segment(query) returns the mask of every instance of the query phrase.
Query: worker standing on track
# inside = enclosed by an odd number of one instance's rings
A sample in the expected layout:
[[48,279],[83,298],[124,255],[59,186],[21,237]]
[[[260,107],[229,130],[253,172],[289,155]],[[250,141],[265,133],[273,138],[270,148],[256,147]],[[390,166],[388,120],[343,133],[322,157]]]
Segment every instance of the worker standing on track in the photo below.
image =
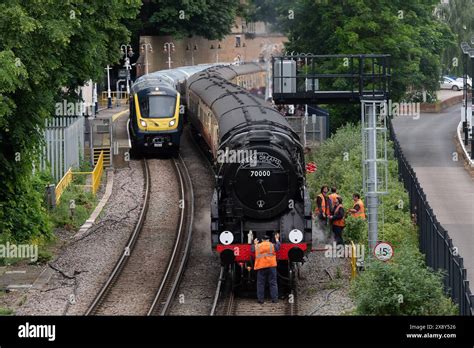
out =
[[323,185],[321,188],[321,193],[317,196],[316,201],[316,206],[315,213],[317,217],[318,221],[318,226],[320,230],[324,233],[326,229],[327,223],[327,218],[330,214],[329,204],[327,195],[329,190],[327,185]]
[[277,262],[276,253],[280,248],[279,234],[275,233],[275,244],[271,243],[268,235],[264,235],[260,244],[257,239],[254,240],[254,244],[252,247],[252,252],[255,252],[255,259],[254,268],[257,273],[257,293],[258,303],[263,304],[264,300],[265,286],[267,282],[269,283],[271,299],[274,304],[278,302],[277,268]]
[[338,193],[337,194],[337,189],[334,185],[332,188],[331,186],[331,194],[328,195],[328,200],[330,209],[330,213],[331,215],[334,214],[335,207],[336,203],[337,197],[340,197]]
[[352,215],[353,217],[366,220],[365,207],[363,202],[360,198],[360,196],[358,193],[354,193],[353,196],[354,204],[352,209],[349,209],[349,211]]
[[334,235],[335,240],[337,245],[343,244],[344,242],[342,237],[342,233],[345,226],[345,220],[344,218],[345,214],[344,209],[342,205],[342,198],[338,197],[336,201],[336,205],[335,207],[334,214],[329,217],[330,221],[332,221],[332,228]]

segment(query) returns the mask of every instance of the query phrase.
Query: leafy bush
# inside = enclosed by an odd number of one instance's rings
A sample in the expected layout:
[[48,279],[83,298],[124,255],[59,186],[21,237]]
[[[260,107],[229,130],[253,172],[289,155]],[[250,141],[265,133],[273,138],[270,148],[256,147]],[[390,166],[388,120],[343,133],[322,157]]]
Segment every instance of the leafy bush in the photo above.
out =
[[356,303],[356,315],[457,315],[457,308],[443,292],[442,274],[430,271],[424,263],[423,256],[415,247],[405,244],[397,249],[394,258],[389,262],[383,262],[373,259],[368,264],[365,271],[360,274],[352,284],[351,291]]
[[[85,192],[80,186],[70,185],[62,196],[59,205],[50,213],[55,227],[60,227],[68,229],[77,229],[87,220],[94,208],[96,201],[94,195],[90,192]],[[74,214],[71,217],[70,200],[74,200],[75,206]]]
[[[418,239],[417,228],[412,224],[409,208],[409,197],[398,177],[398,164],[395,158],[392,143],[388,141],[387,148],[388,170],[388,194],[381,196],[379,203],[379,240],[390,242],[394,248],[395,256],[390,262],[384,263],[377,260],[368,261],[366,270],[362,272],[354,283],[351,293],[357,306],[355,313],[365,315],[386,315],[390,314],[411,315],[438,315],[455,314],[456,308],[444,294],[440,274],[430,271],[426,266],[418,249]],[[352,124],[348,124],[341,128],[307,159],[317,162],[318,169],[316,173],[307,176],[311,194],[313,198],[319,193],[322,185],[337,186],[339,195],[343,198],[343,204],[347,210],[352,207],[352,192],[362,193],[362,163],[361,128]],[[346,225],[343,235],[345,240],[367,245],[368,223],[350,216],[346,218]],[[365,248],[370,259],[369,248]]]
[[50,220],[44,202],[45,185],[48,181],[46,176],[42,173],[20,179],[15,186],[10,188],[10,193],[4,199],[0,200],[0,229],[2,238],[19,243],[27,242],[33,239],[42,240],[48,240],[52,237]]
[[353,241],[355,243],[363,244],[367,244],[367,234],[368,226],[367,221],[350,216],[345,219],[346,225],[344,232],[344,239],[347,242]]
[[[407,92],[405,96],[403,101],[406,102],[424,102],[423,99],[423,91],[417,90],[413,90],[408,92]],[[437,96],[436,91],[426,91],[426,102],[429,103],[433,103],[437,101]]]

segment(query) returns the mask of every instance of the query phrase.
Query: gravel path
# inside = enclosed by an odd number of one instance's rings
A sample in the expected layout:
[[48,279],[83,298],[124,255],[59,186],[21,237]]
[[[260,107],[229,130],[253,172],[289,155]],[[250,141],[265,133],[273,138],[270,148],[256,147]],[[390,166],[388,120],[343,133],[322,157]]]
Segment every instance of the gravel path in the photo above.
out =
[[190,139],[189,129],[185,129],[182,139],[181,154],[188,168],[194,188],[195,204],[195,211],[191,249],[186,268],[178,292],[170,311],[170,315],[208,315],[211,308],[220,269],[220,263],[218,257],[212,251],[210,235],[210,203],[214,186],[214,174],[205,159],[196,147],[195,143]]
[[45,288],[38,290],[29,290],[25,303],[17,310],[16,315],[79,315],[83,314],[106,279],[123,250],[137,220],[143,200],[144,189],[142,163],[138,161],[130,161],[130,168],[116,170],[114,180],[113,193],[97,222],[82,239],[66,244],[59,256],[49,264],[55,271],[52,278]]

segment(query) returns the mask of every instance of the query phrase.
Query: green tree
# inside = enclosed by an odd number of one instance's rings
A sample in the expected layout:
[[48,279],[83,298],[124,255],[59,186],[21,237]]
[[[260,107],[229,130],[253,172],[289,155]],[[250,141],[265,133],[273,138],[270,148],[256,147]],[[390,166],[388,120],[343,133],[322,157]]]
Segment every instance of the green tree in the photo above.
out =
[[474,37],[474,2],[471,0],[451,0],[447,3],[439,4],[436,13],[438,17],[450,27],[455,36],[455,41],[444,50],[443,57],[443,72],[460,76],[463,74],[462,52],[460,48],[460,42],[466,42],[470,43],[472,38]]
[[[392,78],[391,83],[391,100],[400,101],[408,90],[426,90],[430,92],[437,90],[441,67],[441,55],[444,49],[455,40],[448,26],[433,14],[439,0],[415,0],[411,1],[395,0],[297,0],[282,6],[278,0],[279,24],[282,31],[287,34],[289,41],[286,51],[307,52],[318,54],[363,54],[374,53],[391,55]],[[357,106],[332,107],[331,123],[333,131],[347,121],[357,121],[360,116],[360,110]],[[341,67],[327,66],[327,72],[340,71]]]
[[177,38],[196,35],[200,36],[213,40],[220,39],[230,32],[238,10],[242,8],[237,0],[197,0],[193,1],[181,0],[152,0],[150,1],[145,1],[142,10],[138,19],[130,22],[130,26],[142,33],[160,35],[170,35]]
[[89,79],[96,80],[102,76],[105,65],[118,60],[120,44],[127,41],[129,34],[122,22],[125,18],[135,18],[141,4],[140,0],[113,0],[106,2],[80,0],[76,1],[46,0],[42,1],[8,0],[0,3],[0,183],[0,232],[19,240],[25,240],[35,235],[47,235],[49,228],[44,210],[41,204],[43,194],[33,189],[32,168],[37,158],[42,139],[41,131],[45,120],[54,114],[54,103],[64,96],[73,95],[75,89]]

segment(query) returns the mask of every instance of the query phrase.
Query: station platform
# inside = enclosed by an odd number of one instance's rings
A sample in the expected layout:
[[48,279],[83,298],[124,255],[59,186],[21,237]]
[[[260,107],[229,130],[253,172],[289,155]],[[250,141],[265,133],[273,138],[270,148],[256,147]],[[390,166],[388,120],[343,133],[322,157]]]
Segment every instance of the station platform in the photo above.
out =
[[86,153],[94,157],[94,164],[103,150],[104,154],[104,166],[118,168],[128,166],[129,156],[131,145],[127,129],[127,125],[129,113],[128,103],[120,106],[115,106],[110,109],[105,108],[99,111],[95,118],[89,120],[90,124],[85,128],[92,129],[92,146],[87,140],[86,145]]

